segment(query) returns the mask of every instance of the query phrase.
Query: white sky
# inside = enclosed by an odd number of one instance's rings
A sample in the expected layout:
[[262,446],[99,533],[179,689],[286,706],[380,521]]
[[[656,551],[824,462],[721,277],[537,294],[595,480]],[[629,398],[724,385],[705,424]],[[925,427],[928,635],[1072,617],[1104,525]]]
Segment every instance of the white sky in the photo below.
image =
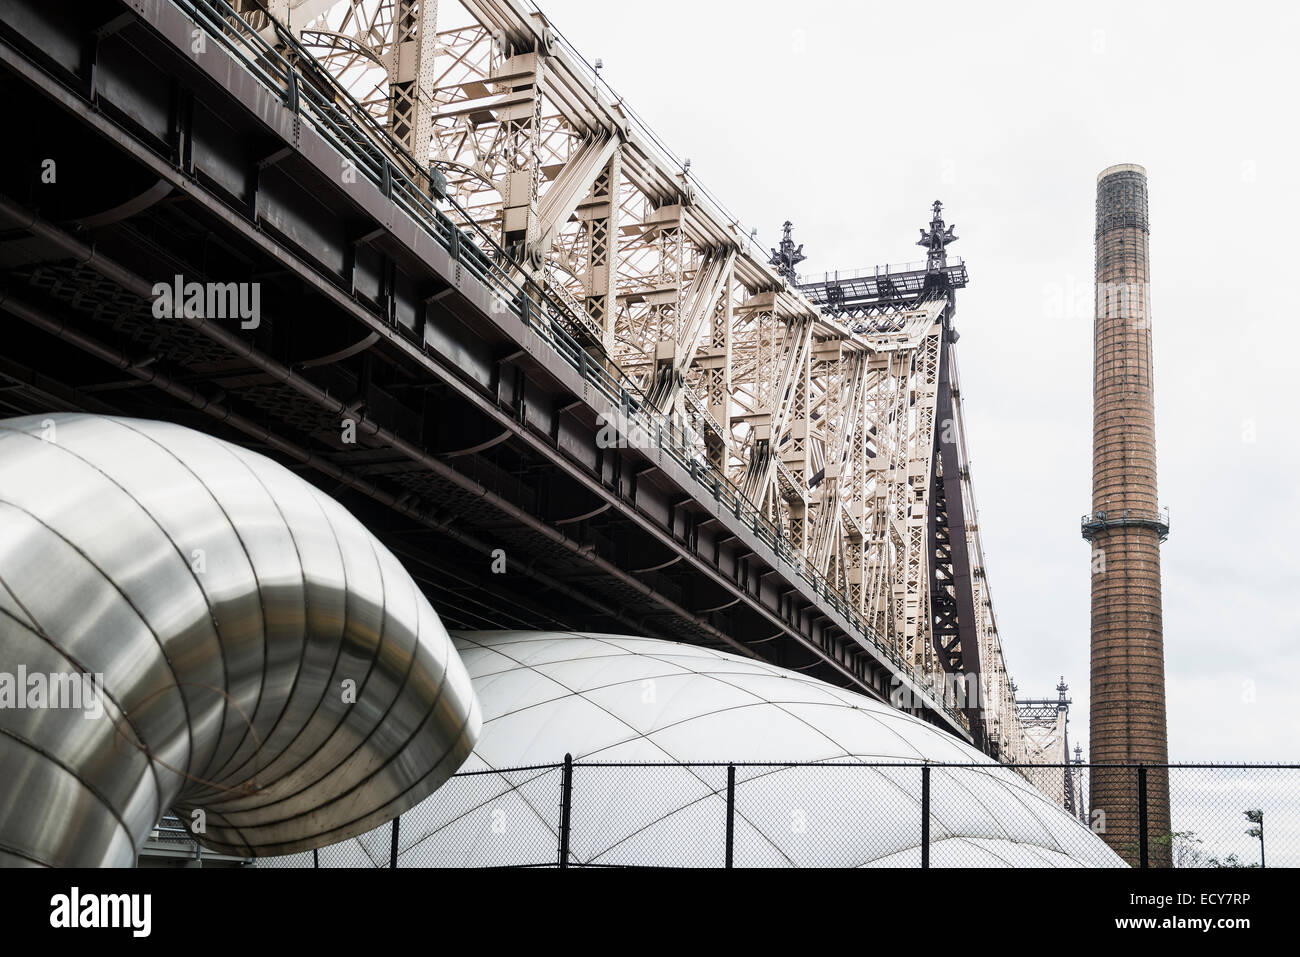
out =
[[951,250],[967,259],[972,283],[959,297],[960,360],[982,534],[1001,635],[1021,695],[1048,696],[1063,673],[1075,699],[1070,739],[1086,744],[1089,619],[1088,547],[1079,536],[1079,517],[1090,508],[1093,219],[1096,174],[1110,164],[1133,161],[1147,167],[1150,185],[1160,498],[1172,512],[1172,535],[1162,552],[1171,760],[1293,760],[1297,757],[1298,573],[1300,451],[1291,394],[1300,369],[1294,345],[1297,187],[1294,53],[1300,10],[1296,4],[1088,3],[1067,10],[1055,4],[657,1],[645,6],[598,0],[543,0],[542,9],[589,60],[604,59],[603,75],[733,213],[772,246],[786,217],[794,221],[809,271],[921,259],[915,241],[937,197],[962,240]]

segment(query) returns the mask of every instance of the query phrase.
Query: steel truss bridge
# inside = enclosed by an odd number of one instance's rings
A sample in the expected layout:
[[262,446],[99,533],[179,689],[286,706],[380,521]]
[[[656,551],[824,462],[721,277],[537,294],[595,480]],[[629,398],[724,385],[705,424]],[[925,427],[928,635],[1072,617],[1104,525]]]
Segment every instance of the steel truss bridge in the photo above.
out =
[[[9,0],[0,9],[0,75],[11,128],[0,186],[0,265],[5,348],[0,355],[0,414],[74,410],[174,419],[275,455],[339,497],[406,562],[450,627],[526,627],[628,632],[723,647],[889,701],[1008,761],[1066,759],[1041,753],[1020,722],[990,597],[969,470],[953,329],[955,296],[967,273],[944,249],[955,238],[937,203],[921,240],[927,259],[913,267],[800,279],[793,245],[765,254],[538,12],[511,0],[43,0]],[[208,306],[159,315],[157,283],[205,288]],[[257,290],[256,314],[232,315],[234,290]],[[983,702],[945,695],[978,684]]]
[[1032,766],[1021,769],[1021,773],[1042,791],[1060,802],[1064,809],[1084,823],[1088,823],[1088,802],[1083,777],[1081,748],[1076,744],[1074,757],[1071,761],[1068,734],[1068,717],[1071,701],[1066,697],[1068,687],[1063,676],[1056,688],[1058,695],[1056,699],[1016,699],[1019,720],[1028,740],[1027,761]]

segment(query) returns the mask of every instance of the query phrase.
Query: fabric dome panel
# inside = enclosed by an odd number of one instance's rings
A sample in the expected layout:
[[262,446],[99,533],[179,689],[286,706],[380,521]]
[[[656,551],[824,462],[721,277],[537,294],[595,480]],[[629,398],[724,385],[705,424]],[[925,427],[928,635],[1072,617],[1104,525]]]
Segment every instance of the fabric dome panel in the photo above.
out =
[[557,861],[560,769],[511,771],[514,766],[561,763],[568,752],[574,759],[569,861],[575,865],[721,866],[725,859],[727,762],[737,765],[733,847],[735,866],[919,866],[922,763],[961,763],[974,767],[931,767],[931,862],[933,866],[1123,866],[1100,839],[1021,777],[943,731],[876,700],[752,659],[694,646],[636,637],[566,633],[466,632],[453,636],[486,715],[480,741],[465,769],[491,769],[489,773],[457,776],[402,821],[399,866],[543,864]]

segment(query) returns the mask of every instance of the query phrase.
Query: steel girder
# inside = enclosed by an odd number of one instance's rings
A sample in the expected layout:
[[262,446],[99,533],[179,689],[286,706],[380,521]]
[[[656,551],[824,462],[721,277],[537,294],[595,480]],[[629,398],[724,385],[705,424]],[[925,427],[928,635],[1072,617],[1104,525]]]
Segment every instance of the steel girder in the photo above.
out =
[[481,230],[506,253],[495,265],[513,278],[535,282],[566,308],[569,329],[597,362],[626,373],[645,405],[669,416],[698,457],[724,473],[786,535],[795,562],[824,578],[917,675],[944,671],[935,649],[933,552],[929,526],[940,477],[949,517],[956,502],[965,518],[953,545],[969,552],[969,585],[959,583],[970,609],[960,665],[986,681],[985,731],[1006,756],[1023,750],[987,589],[961,428],[953,467],[939,454],[942,384],[949,384],[953,419],[961,421],[954,355],[945,335],[950,300],[881,304],[869,323],[844,324],[778,276],[733,219],[716,207],[619,101],[615,103],[542,16],[511,0],[422,3],[411,0],[341,0],[332,4],[244,0],[239,9],[291,60],[307,63],[303,51],[315,57],[330,81],[352,93],[375,126],[377,150],[418,179],[433,165],[447,176],[448,214],[459,226]]
[[[419,540],[415,561],[457,570],[465,589],[430,586],[432,599],[457,622],[564,619],[564,627],[607,631],[611,621],[633,632],[723,645],[886,698],[897,684],[917,692],[906,708],[966,738],[959,716],[938,704],[919,680],[725,480],[666,433],[657,444],[608,447],[598,438],[600,416],[637,414],[644,397],[568,337],[568,305],[510,281],[521,270],[482,237],[458,230],[395,166],[410,159],[389,137],[377,142],[346,99],[304,61],[291,71],[248,24],[211,18],[214,3],[182,1],[127,14],[115,0],[24,0],[0,12],[0,78],[16,117],[41,118],[47,134],[15,147],[16,171],[40,168],[32,150],[47,150],[106,175],[63,177],[61,189],[41,191],[42,208],[77,207],[59,221],[87,223],[95,249],[33,212],[28,179],[21,173],[6,180],[0,266],[21,291],[0,303],[11,316],[8,358],[27,364],[0,399],[18,412],[64,407],[171,417],[262,448],[344,491],[384,535]],[[151,279],[182,273],[202,282],[228,279],[232,271],[263,286],[265,314],[255,332],[237,331],[197,316],[161,323],[150,315]],[[469,570],[499,548],[510,553],[511,577],[494,581]],[[337,435],[345,419],[357,430],[355,448]],[[474,582],[494,597],[491,607],[473,597]],[[45,50],[75,51],[71,59],[53,60]],[[195,24],[210,45],[194,51]],[[520,595],[528,580],[543,588]]]

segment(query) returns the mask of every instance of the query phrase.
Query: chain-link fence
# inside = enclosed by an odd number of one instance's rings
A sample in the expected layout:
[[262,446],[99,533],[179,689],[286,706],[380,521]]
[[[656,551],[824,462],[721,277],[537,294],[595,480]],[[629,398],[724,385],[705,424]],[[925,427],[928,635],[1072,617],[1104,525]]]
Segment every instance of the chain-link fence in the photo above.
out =
[[1032,765],[865,763],[773,763],[641,764],[567,761],[563,764],[461,773],[392,824],[316,852],[258,861],[258,866],[375,867],[849,867],[1044,866],[1227,867],[1300,866],[1300,765]]
[[1238,767],[1170,766],[1168,774],[1172,827],[1167,835],[1156,838],[1168,846],[1167,858],[1174,867],[1300,867],[1300,772],[1295,767]]

